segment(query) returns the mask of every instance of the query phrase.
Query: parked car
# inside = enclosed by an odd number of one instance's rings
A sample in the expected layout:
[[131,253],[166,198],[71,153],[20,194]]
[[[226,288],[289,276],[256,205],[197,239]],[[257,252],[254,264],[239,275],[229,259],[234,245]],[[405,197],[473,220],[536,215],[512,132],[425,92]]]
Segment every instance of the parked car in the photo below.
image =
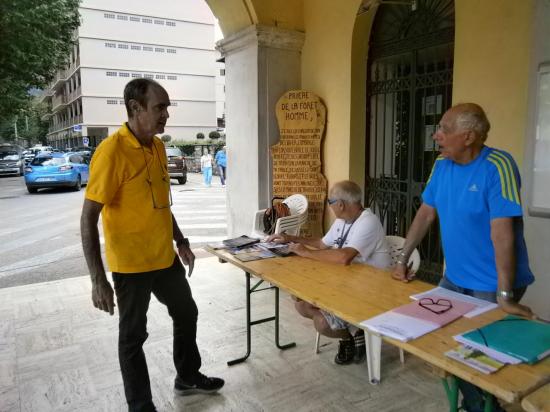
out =
[[78,146],[80,147],[76,147],[72,148],[71,152],[73,152],[81,154],[84,158],[88,160],[88,164],[91,160],[91,158],[96,149],[95,147],[87,146]]
[[166,147],[166,153],[168,160],[168,172],[171,178],[177,179],[179,184],[185,184],[187,180],[187,166],[185,161],[183,155],[182,151],[177,147]]
[[77,153],[39,153],[25,169],[25,182],[29,193],[36,193],[39,188],[62,187],[71,187],[76,191],[80,190],[82,185],[88,183],[89,173],[88,161],[81,155]]
[[6,144],[2,144],[0,147],[0,175],[13,174],[17,176],[22,176],[24,173],[24,165],[23,151],[21,147],[16,145]]

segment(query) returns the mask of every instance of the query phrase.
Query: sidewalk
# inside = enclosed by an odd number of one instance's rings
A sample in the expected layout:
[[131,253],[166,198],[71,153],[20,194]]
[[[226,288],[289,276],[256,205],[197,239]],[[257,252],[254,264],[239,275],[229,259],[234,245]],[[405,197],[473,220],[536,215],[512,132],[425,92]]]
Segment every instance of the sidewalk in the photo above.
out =
[[[154,399],[159,411],[379,411],[439,411],[448,409],[444,392],[438,378],[427,372],[421,361],[407,355],[405,366],[400,365],[397,349],[386,344],[383,348],[383,383],[377,386],[368,385],[366,365],[336,366],[333,361],[338,344],[334,341],[324,337],[320,355],[314,355],[314,332],[309,321],[298,316],[288,295],[281,293],[281,343],[295,341],[298,347],[282,352],[273,345],[273,324],[269,323],[253,327],[252,356],[244,363],[229,368],[225,362],[244,355],[246,342],[244,274],[230,264],[220,264],[216,258],[208,257],[197,260],[190,282],[199,310],[198,341],[203,361],[202,372],[226,379],[226,385],[218,395],[210,396],[198,395],[182,398],[175,396],[172,391],[175,372],[172,361],[171,321],[164,307],[152,297],[148,318],[149,338],[145,345]],[[89,277],[80,277],[44,283],[0,289],[0,412],[23,411],[36,412],[57,411],[127,411],[117,357],[117,315],[112,317],[92,307]],[[268,291],[252,295],[252,319],[273,314],[273,291]]]

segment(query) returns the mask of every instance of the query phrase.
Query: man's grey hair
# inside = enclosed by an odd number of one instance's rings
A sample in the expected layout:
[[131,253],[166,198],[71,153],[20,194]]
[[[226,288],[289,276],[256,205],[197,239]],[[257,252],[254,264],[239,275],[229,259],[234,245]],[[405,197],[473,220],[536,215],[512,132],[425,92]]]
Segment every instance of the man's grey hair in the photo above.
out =
[[454,106],[454,109],[458,110],[455,120],[456,128],[461,131],[472,131],[481,138],[483,142],[487,139],[488,133],[490,129],[490,123],[483,109],[478,105],[474,103],[464,103]]
[[146,95],[150,87],[157,87],[162,90],[165,90],[159,83],[154,80],[146,78],[137,78],[127,83],[124,90],[124,100],[127,112],[129,118],[132,118],[133,116],[132,110],[129,104],[130,100],[135,100],[143,107],[147,107],[147,99]]
[[340,200],[350,204],[356,203],[361,205],[363,200],[363,194],[361,188],[355,182],[346,180],[335,183],[330,190],[330,198]]

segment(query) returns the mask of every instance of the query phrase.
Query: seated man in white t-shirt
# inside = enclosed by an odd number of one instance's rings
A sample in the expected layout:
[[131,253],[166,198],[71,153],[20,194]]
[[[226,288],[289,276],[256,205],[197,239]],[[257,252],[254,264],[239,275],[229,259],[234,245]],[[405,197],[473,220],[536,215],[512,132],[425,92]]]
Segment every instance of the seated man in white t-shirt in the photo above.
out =
[[[380,268],[388,268],[391,264],[389,249],[385,237],[385,233],[378,217],[368,209],[363,208],[362,203],[363,194],[360,187],[352,181],[342,181],[335,184],[329,192],[328,203],[330,208],[337,218],[326,235],[322,238],[306,238],[284,234],[277,234],[269,237],[267,241],[284,242],[290,242],[289,250],[301,256],[321,261],[339,264],[364,263]],[[365,356],[365,347],[364,332],[360,330],[333,315],[322,310],[302,300],[296,300],[295,307],[302,316],[312,319],[316,330],[322,335],[334,338],[340,338],[339,349],[335,359],[336,364],[346,364],[363,361]]]

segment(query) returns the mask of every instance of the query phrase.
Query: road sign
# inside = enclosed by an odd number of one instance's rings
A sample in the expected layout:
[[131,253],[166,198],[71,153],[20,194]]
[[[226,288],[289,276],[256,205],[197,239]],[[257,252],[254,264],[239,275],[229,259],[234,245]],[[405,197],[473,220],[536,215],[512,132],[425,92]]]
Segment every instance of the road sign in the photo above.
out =
[[73,131],[76,132],[81,132],[82,130],[82,125],[74,125],[73,127]]
[[87,137],[83,137],[82,140],[83,146],[86,146],[86,148],[89,144],[89,138]]

